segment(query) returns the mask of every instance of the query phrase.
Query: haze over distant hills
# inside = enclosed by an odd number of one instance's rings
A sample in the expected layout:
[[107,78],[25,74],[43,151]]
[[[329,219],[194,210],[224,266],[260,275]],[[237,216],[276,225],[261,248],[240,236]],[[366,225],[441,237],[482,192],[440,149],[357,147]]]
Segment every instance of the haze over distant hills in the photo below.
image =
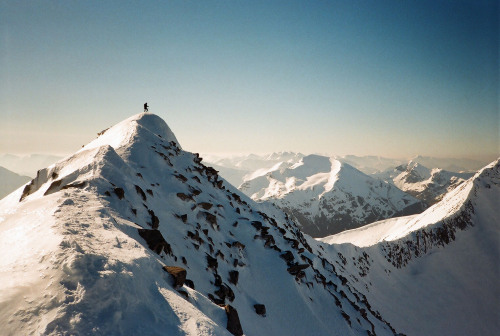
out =
[[30,177],[17,174],[5,168],[0,167],[0,199],[7,195],[27,182],[31,179]]
[[59,156],[48,154],[36,154],[24,155],[4,154],[0,154],[0,165],[16,173],[21,175],[25,175],[33,177],[36,176],[36,172],[40,169],[44,168],[63,158]]

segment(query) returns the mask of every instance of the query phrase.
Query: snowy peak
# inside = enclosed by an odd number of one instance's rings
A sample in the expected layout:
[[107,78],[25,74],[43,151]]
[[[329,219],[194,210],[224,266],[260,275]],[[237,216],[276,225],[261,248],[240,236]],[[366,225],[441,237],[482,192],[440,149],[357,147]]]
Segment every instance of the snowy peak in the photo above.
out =
[[430,205],[434,204],[440,200],[448,192],[464,182],[474,174],[472,173],[456,173],[437,168],[430,169],[414,161],[410,161],[408,164],[399,166],[393,169],[390,169],[382,173],[372,175],[396,186],[402,190],[408,193]]
[[296,216],[300,222],[304,231],[316,237],[323,236],[365,224],[378,219],[387,218],[396,215],[415,213],[422,210],[422,203],[393,186],[374,179],[366,175],[355,168],[334,158],[317,155],[309,155],[292,165],[276,165],[273,170],[268,170],[265,175],[256,176],[242,184],[239,189],[256,201],[270,201]]
[[149,113],[142,113],[133,116],[108,129],[104,130],[100,133],[99,137],[84,147],[83,150],[99,147],[104,145],[108,145],[112,147],[116,150],[123,148],[128,148],[133,144],[144,142],[148,143],[158,138],[163,140],[168,143],[172,141],[176,143],[179,148],[181,148],[175,136],[163,119],[156,115]]
[[318,243],[302,233],[288,216],[275,208],[256,204],[220,179],[215,170],[201,163],[199,155],[183,151],[164,122],[155,115],[141,114],[112,127],[75,154],[39,172],[29,185],[0,201],[0,254],[10,256],[0,260],[0,301],[7,304],[0,309],[0,323],[8,328],[5,334],[128,334],[224,335],[325,334],[371,334],[390,335],[396,332],[345,279],[333,265],[339,262],[337,256],[325,259]]

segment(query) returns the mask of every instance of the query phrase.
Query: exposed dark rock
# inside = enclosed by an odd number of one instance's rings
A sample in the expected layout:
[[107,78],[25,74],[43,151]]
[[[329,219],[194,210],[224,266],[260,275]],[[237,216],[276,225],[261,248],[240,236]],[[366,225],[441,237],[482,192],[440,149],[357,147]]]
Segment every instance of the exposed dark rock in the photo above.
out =
[[223,261],[224,259],[224,255],[219,249],[216,254],[216,257],[221,258]]
[[178,174],[174,175],[176,178],[183,182],[187,182],[188,179],[183,175],[181,174]]
[[214,297],[213,294],[209,293],[208,296],[209,299],[213,302],[218,305],[224,306],[225,302],[225,301]]
[[206,218],[205,219],[206,221],[211,224],[214,229],[218,229],[217,219],[216,216],[210,213],[205,211],[201,211],[198,215],[200,217]]
[[231,245],[232,247],[236,247],[240,249],[244,249],[245,247],[245,245],[238,241],[234,241]]
[[109,197],[111,196],[111,195],[109,191],[105,191],[104,194],[105,195]]
[[148,200],[147,199],[146,195],[143,190],[139,186],[135,185],[136,192],[141,196],[144,201]]
[[202,203],[198,203],[198,206],[202,207],[205,210],[210,210],[212,208],[213,204],[206,202],[200,202]]
[[189,201],[187,200],[194,201],[192,197],[192,196],[184,194],[185,193],[177,193],[177,197],[184,201]]
[[254,307],[255,311],[258,315],[265,316],[266,314],[266,308],[264,304],[255,304]]
[[63,190],[71,188],[84,188],[86,184],[86,182],[84,181],[82,182],[76,182],[65,185],[61,187],[61,190]]
[[153,196],[153,191],[151,189],[147,189],[146,192],[152,196]]
[[295,275],[296,275],[303,270],[308,268],[311,265],[307,264],[296,264],[298,265],[293,265],[288,268],[287,270],[290,274]]
[[157,229],[159,225],[159,219],[155,214],[153,210],[148,210],[149,213],[151,217],[151,226],[153,229]]
[[226,298],[230,301],[232,302],[233,301],[235,297],[234,293],[230,287],[224,284],[223,284],[221,285],[220,285],[218,290],[215,291],[215,293],[220,299],[224,301]]
[[124,193],[125,195],[124,189],[118,187],[113,189],[114,192],[120,200],[124,198]]
[[242,336],[243,332],[239,318],[238,313],[236,309],[230,305],[226,305],[225,307],[225,311],[227,316],[227,330],[232,334],[236,336]]
[[174,266],[165,266],[164,265],[163,270],[170,274],[174,280],[173,284],[172,285],[177,288],[181,287],[184,285],[186,278],[187,273],[185,269],[180,267]]
[[294,256],[292,252],[290,251],[286,251],[286,252],[280,255],[280,257],[286,261],[288,263],[290,263],[294,261]]
[[187,236],[193,240],[194,240],[200,244],[200,245],[204,243],[204,241],[199,235],[199,233],[196,229],[195,233],[194,233],[190,231],[187,232]]
[[218,265],[218,263],[217,259],[210,256],[211,255],[206,254],[207,266],[209,268],[213,268],[217,269]]
[[195,289],[195,286],[193,281],[189,279],[186,279],[184,283],[186,286],[192,289]]
[[138,229],[139,234],[147,243],[149,248],[160,255],[163,250],[167,255],[172,253],[171,247],[166,241],[159,230]]
[[233,271],[229,271],[229,282],[235,285],[237,285],[239,277],[239,272],[235,270],[231,270]]
[[251,224],[253,226],[258,230],[261,230],[263,225],[262,222],[258,221],[252,221]]
[[222,279],[220,275],[216,273],[212,274],[214,275],[214,286],[219,287],[222,285]]
[[48,195],[56,191],[60,186],[62,182],[62,180],[58,180],[53,182],[52,183],[49,187],[44,194],[45,195],[43,196]]

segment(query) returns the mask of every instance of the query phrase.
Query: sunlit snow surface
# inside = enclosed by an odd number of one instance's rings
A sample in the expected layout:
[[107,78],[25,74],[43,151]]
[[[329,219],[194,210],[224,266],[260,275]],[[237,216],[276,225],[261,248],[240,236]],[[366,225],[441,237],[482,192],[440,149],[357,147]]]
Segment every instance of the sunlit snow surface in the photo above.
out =
[[[28,188],[22,187],[0,202],[0,335],[228,335],[226,311],[208,298],[218,289],[216,276],[234,292],[235,300],[224,302],[236,307],[245,335],[365,335],[373,330],[378,336],[395,334],[385,321],[408,335],[478,334],[487,335],[497,331],[498,225],[498,162],[473,180],[470,190],[466,186],[449,197],[449,202],[407,222],[391,223],[394,233],[378,228],[377,239],[364,238],[365,249],[350,243],[328,245],[304,236],[284,213],[269,204],[256,204],[224,181],[221,188],[197,161],[197,156],[183,151],[167,125],[156,115],[139,114],[115,126],[73,155],[39,172]],[[472,200],[474,207],[473,226],[456,233],[456,240],[445,246],[435,248],[399,269],[386,260],[382,247],[390,238],[394,244],[413,235],[412,230],[433,225],[436,218],[460,211],[463,200]],[[151,229],[153,214],[157,217],[159,230],[171,247],[173,254],[153,252],[138,232],[139,228]],[[196,288],[182,287],[188,298],[172,286],[170,276],[161,269],[163,265],[183,266]],[[289,250],[295,263],[309,265],[300,278],[289,274],[287,262],[279,255]],[[207,267],[206,255],[218,258],[217,271]],[[266,304],[266,317],[256,314],[254,304]],[[239,272],[238,284],[230,283],[228,273],[235,270]],[[204,211],[217,218],[217,226],[205,221]],[[197,232],[204,242],[196,244],[187,232]],[[268,227],[268,234],[259,233],[255,220]],[[328,186],[331,175],[318,176]],[[368,252],[369,268],[361,261]],[[208,211],[201,207],[204,202],[213,205]],[[237,241],[245,247],[232,246]]]
[[[237,309],[243,330],[248,335],[363,335],[372,330],[381,335],[393,334],[389,326],[369,311],[364,318],[359,307],[367,308],[333,270],[322,266],[319,243],[303,235],[284,213],[268,205],[259,206],[227,184],[220,188],[197,161],[196,155],[182,151],[170,129],[158,116],[141,113],[115,126],[73,155],[39,172],[28,187],[22,187],[0,202],[0,322],[2,335],[228,335],[226,311],[207,297],[217,292],[216,275],[235,295],[234,301],[224,301]],[[155,254],[139,234],[138,229],[151,229],[153,214],[159,220],[158,229],[171,247],[172,253]],[[196,288],[181,287],[188,299],[174,288],[169,275],[161,269],[163,265],[183,266]],[[310,263],[300,279],[289,273],[287,263],[279,254],[289,250],[296,264]],[[206,255],[217,257],[218,265],[216,271],[207,267]],[[187,232],[198,232],[205,242],[196,245]],[[256,314],[254,304],[266,304],[266,317]],[[239,271],[238,284],[229,283],[229,271]],[[252,224],[255,220],[263,223],[269,233],[263,234]],[[204,218],[205,211],[217,218],[216,225],[208,223]],[[200,207],[203,202],[212,204],[210,211]],[[259,211],[263,211],[277,224],[273,225]],[[191,195],[192,200],[179,198],[179,194]],[[335,255],[329,262],[334,263],[339,258]],[[244,247],[232,246],[237,241]]]
[[[411,335],[496,335],[500,327],[500,288],[497,283],[500,273],[500,161],[497,160],[480,171],[466,183],[461,185],[444,197],[442,201],[418,215],[380,221],[367,226],[320,239],[321,241],[331,244],[332,254],[341,249],[346,256],[357,255],[364,250],[372,259],[369,274],[356,286],[364,287],[370,302],[402,332]],[[455,231],[455,240],[444,246],[435,246],[426,254],[415,257],[403,268],[395,268],[386,261],[386,252],[381,248],[393,244],[405,244],[409,240],[414,240],[414,232],[438,228],[463,212],[468,201],[472,204],[471,221],[473,226],[468,227],[463,231]],[[356,267],[352,267],[350,272],[356,272]]]

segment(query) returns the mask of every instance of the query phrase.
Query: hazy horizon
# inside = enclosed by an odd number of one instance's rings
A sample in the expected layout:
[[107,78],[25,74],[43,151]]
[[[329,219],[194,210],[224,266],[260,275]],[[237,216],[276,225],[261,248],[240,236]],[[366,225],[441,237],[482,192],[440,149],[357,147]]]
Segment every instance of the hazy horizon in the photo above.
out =
[[39,153],[71,154],[95,138],[98,132],[142,111],[142,103],[149,102],[150,111],[165,119],[185,150],[204,153],[267,153],[286,151],[395,158],[410,158],[418,155],[491,161],[499,156],[499,5],[497,1],[464,1],[379,2],[347,1],[318,2],[284,1],[227,2],[223,1],[135,3],[117,1],[97,2],[2,2],[0,6],[0,153],[24,154]]

